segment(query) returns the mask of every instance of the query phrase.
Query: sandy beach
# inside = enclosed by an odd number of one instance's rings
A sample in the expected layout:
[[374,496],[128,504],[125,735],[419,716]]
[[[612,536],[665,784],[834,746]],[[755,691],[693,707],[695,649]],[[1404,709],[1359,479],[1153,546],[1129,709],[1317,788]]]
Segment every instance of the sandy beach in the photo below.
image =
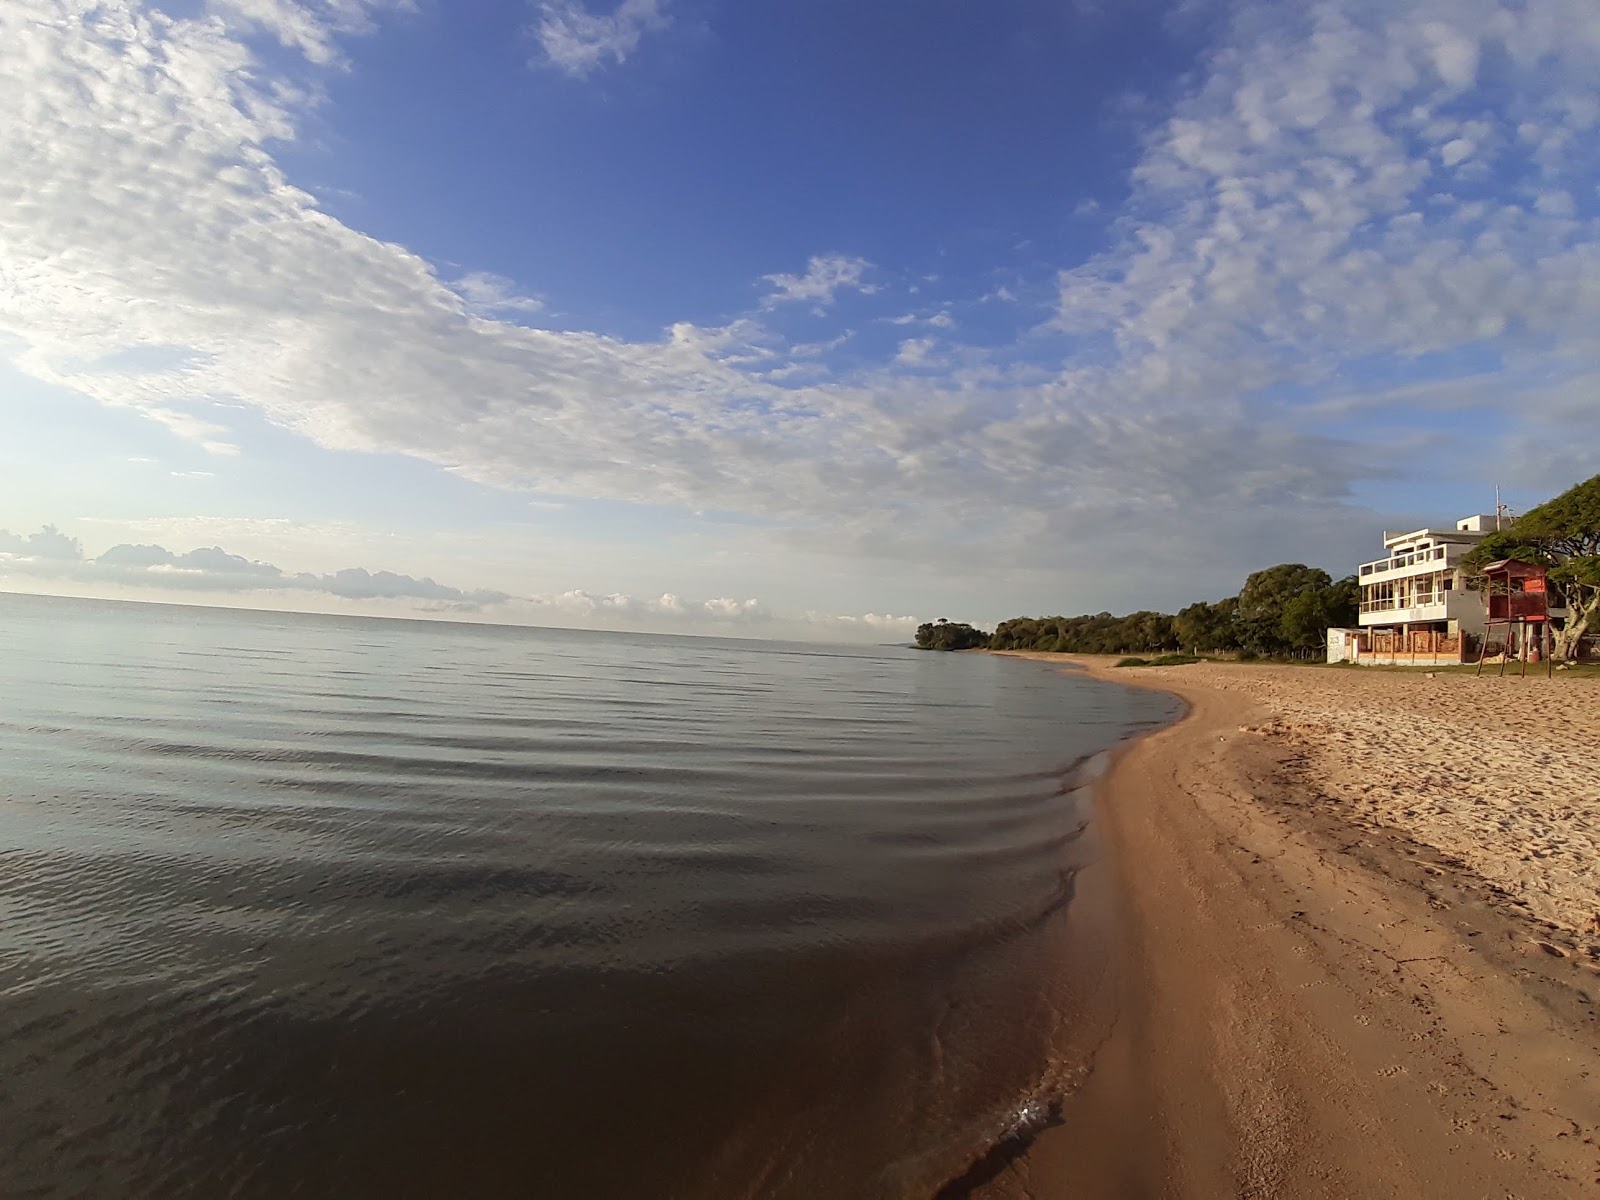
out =
[[1191,707],[1185,720],[1125,747],[1097,790],[1105,856],[1098,885],[1111,899],[1120,942],[1117,1027],[1061,1119],[972,1196],[993,1200],[1015,1197],[1492,1197],[1496,1200],[1600,1196],[1600,682],[1578,678],[1478,679],[1464,675],[1211,663],[1165,668],[1112,669],[1109,660],[1029,655],[1180,695]]

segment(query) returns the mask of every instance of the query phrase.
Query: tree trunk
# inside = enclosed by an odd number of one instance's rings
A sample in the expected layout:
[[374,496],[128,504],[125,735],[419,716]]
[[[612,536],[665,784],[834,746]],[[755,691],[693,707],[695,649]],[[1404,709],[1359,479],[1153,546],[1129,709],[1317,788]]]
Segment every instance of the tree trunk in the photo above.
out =
[[1578,648],[1590,625],[1600,610],[1600,590],[1581,605],[1570,601],[1567,620],[1563,629],[1555,631],[1555,652],[1558,658],[1569,660],[1575,658]]

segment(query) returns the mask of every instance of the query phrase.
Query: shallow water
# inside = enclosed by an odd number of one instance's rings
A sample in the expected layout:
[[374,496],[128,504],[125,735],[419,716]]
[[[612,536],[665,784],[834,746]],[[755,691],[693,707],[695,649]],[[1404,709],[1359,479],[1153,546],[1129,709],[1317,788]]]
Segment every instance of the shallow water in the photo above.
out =
[[1173,714],[1171,700],[987,656],[332,618],[0,596],[0,1195],[215,1198],[227,1196],[928,1197],[996,1135],[1039,1082],[1043,1049],[1066,1016],[1044,980],[1063,965],[1050,928],[1069,899],[1087,810],[1062,782],[1071,764]]

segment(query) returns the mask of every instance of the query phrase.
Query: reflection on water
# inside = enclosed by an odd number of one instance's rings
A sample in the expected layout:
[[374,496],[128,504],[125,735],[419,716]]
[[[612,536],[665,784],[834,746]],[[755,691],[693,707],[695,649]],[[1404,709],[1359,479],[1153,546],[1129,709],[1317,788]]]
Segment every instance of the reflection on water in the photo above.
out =
[[1040,1048],[1060,1010],[1041,983],[1052,948],[1049,917],[1069,898],[1086,812],[1061,786],[1070,763],[1170,714],[1169,701],[981,656],[305,617],[1,596],[0,614],[0,1194],[23,1196],[925,1197],[962,1165],[1038,1080]]

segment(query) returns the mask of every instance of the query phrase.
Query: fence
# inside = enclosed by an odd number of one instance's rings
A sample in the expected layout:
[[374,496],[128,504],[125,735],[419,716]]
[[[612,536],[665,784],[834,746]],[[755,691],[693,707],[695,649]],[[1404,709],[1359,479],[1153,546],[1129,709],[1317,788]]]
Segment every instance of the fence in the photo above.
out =
[[1466,657],[1463,635],[1426,630],[1405,631],[1373,631],[1362,636],[1360,661],[1379,664],[1390,663],[1400,665],[1431,665],[1464,662]]
[[1372,653],[1380,655],[1403,654],[1461,655],[1461,636],[1434,631],[1418,630],[1409,632],[1391,631],[1375,631],[1369,635]]

